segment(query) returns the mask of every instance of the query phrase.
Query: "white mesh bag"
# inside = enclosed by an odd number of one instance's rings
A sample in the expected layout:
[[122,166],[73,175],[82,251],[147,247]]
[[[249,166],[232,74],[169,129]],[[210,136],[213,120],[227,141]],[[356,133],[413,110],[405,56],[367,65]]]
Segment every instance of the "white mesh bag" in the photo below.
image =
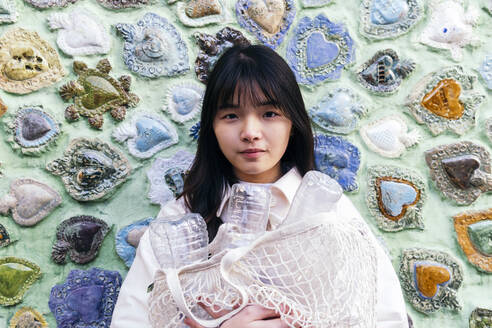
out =
[[[324,194],[326,202],[311,203],[307,216],[299,216],[301,211],[294,201],[291,211],[283,224],[277,230],[267,232],[247,246],[231,249],[223,249],[204,262],[185,266],[174,270],[159,270],[155,276],[154,287],[149,298],[149,315],[153,328],[180,327],[185,316],[191,317],[205,327],[215,327],[238,312],[248,304],[258,304],[277,311],[290,327],[375,327],[376,287],[376,260],[373,238],[366,224],[357,218],[342,222],[335,215],[335,204],[339,197],[334,197],[333,182],[330,178],[319,173],[307,173],[295,198],[304,196],[307,189],[319,188],[321,183],[329,182],[332,192]],[[205,316],[198,305],[198,300],[217,311],[236,308],[223,317],[215,319]],[[215,240],[229,240],[227,229],[222,225]],[[211,244],[212,253],[221,246]],[[307,183],[310,178],[316,185]],[[292,219],[292,215],[297,215],[297,220]],[[321,209],[318,213],[313,206]]]

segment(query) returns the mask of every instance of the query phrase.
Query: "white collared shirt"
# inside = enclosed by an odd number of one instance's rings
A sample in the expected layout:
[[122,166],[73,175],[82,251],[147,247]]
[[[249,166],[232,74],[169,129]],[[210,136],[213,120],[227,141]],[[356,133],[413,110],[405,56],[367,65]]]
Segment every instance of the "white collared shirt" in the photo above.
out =
[[[111,328],[150,328],[147,303],[148,299],[147,287],[153,282],[154,274],[159,268],[158,262],[153,252],[147,230],[140,240],[134,261],[122,285],[112,318]],[[376,241],[377,269],[377,304],[376,311],[377,328],[408,328],[405,305],[397,276],[388,257]],[[302,178],[296,169],[292,169],[271,185],[272,200],[270,207],[270,215],[267,230],[275,230],[286,216]],[[359,213],[348,197],[343,194],[337,204],[337,214],[340,220],[346,220],[356,217],[362,219]],[[185,206],[183,198],[171,201],[162,207],[157,217],[183,214],[190,211]],[[230,188],[227,188],[217,213],[225,222],[224,213],[227,213],[227,208],[230,195]]]

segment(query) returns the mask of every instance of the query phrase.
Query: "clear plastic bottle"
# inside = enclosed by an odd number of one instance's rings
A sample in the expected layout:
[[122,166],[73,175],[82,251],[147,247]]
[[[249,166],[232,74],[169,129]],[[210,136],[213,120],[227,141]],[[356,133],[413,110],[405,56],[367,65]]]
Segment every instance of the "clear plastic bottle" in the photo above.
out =
[[[301,184],[295,194],[292,204],[286,217],[282,224],[284,225],[297,222],[303,217],[307,218],[321,212],[329,212],[335,210],[335,205],[342,195],[343,191],[339,184],[333,179],[327,175],[318,171],[313,170],[306,173],[303,178]],[[322,195],[322,198],[315,196],[317,195]]]
[[230,247],[242,246],[249,243],[256,238],[262,233],[266,231],[269,215],[271,195],[270,189],[270,185],[262,185],[246,183],[239,183],[232,186],[227,215],[227,221],[225,222],[228,226],[228,230],[234,237]]
[[183,215],[159,218],[151,222],[149,229],[149,235],[152,248],[161,268],[165,269],[172,268],[178,268],[187,265],[207,260],[208,256],[208,235],[205,221],[200,214],[194,213],[188,213]]

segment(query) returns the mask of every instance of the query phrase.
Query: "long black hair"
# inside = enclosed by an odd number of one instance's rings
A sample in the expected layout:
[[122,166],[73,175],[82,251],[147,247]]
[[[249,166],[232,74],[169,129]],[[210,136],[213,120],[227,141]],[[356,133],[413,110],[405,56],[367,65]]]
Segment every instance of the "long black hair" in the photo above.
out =
[[[195,159],[185,180],[183,191],[180,197],[185,197],[185,204],[192,212],[201,214],[208,224],[209,236],[214,237],[221,222],[216,215],[227,186],[237,182],[232,166],[220,150],[213,128],[214,119],[219,107],[226,103],[232,103],[235,92],[241,102],[241,95],[248,97],[252,101],[258,103],[260,97],[276,105],[292,123],[292,131],[286,151],[281,159],[282,167],[295,166],[301,175],[314,168],[314,147],[313,136],[310,122],[299,87],[292,71],[282,57],[268,47],[259,45],[236,46],[229,49],[219,58],[209,76],[202,106],[200,129],[197,150]],[[261,90],[264,95],[259,95],[255,90]]]

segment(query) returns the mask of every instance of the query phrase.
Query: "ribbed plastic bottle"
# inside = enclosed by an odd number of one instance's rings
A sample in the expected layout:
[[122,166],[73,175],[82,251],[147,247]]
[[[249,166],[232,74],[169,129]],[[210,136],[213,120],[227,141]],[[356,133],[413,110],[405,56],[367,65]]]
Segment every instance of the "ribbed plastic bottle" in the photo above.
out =
[[318,171],[308,171],[304,176],[300,185],[295,195],[288,213],[282,224],[285,225],[298,222],[302,217],[307,218],[321,212],[327,212],[334,211],[337,202],[340,198],[343,192],[343,191],[339,184],[333,179],[327,175]]
[[226,218],[227,218],[228,231],[234,237],[230,247],[235,247],[242,246],[249,243],[261,234],[266,231],[269,215],[271,197],[270,186],[246,183],[239,183],[232,186],[228,210]]
[[175,268],[179,268],[183,266],[207,260],[208,256],[208,235],[205,221],[200,214],[194,213],[188,213],[183,215],[159,218],[151,222],[149,229],[149,235],[152,248],[157,259],[162,269]]

